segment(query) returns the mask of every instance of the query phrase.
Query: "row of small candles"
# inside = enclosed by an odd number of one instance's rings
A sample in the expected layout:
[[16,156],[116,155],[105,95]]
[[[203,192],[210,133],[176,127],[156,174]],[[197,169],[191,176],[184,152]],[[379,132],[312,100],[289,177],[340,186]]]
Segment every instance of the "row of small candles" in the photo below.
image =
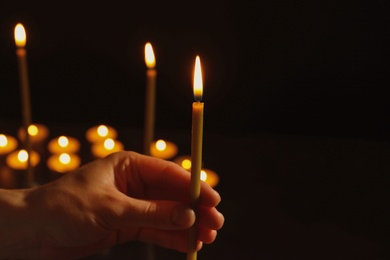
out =
[[[50,171],[57,173],[66,173],[76,169],[81,165],[81,159],[79,155],[80,145],[80,141],[76,138],[71,136],[61,135],[50,140],[47,145],[47,149],[50,154],[47,160],[46,165]],[[117,151],[124,150],[124,144],[117,139],[117,131],[112,127],[104,124],[90,127],[86,132],[86,139],[91,145],[91,154],[96,158],[101,158]],[[23,131],[19,129],[17,138],[10,135],[0,134],[0,156],[6,157],[5,161],[10,168],[17,170],[23,170],[27,169],[27,160],[28,154],[25,149],[18,149],[19,145],[19,140],[24,140]],[[150,147],[150,156],[173,161],[189,171],[191,170],[191,156],[185,155],[176,157],[178,153],[178,148],[176,144],[167,140],[160,139],[153,142]],[[31,124],[28,130],[33,146],[36,147],[45,142],[49,134],[49,130],[45,125],[39,124]],[[201,175],[201,179],[213,186],[218,185],[219,177],[215,172],[206,168],[202,168]],[[41,154],[34,149],[31,153],[31,166],[36,167],[41,161]]]

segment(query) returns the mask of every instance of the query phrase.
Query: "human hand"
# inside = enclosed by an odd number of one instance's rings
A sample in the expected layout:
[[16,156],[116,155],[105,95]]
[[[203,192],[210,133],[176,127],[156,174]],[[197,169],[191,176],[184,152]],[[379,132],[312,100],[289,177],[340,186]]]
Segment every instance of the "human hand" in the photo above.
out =
[[[15,219],[13,224],[18,225],[19,234],[15,238],[23,242],[23,247],[19,245],[19,255],[12,256],[27,258],[62,258],[66,259],[84,257],[106,248],[131,240],[136,240],[183,252],[187,252],[189,228],[195,223],[195,212],[189,207],[190,173],[174,163],[128,151],[124,151],[109,155],[105,158],[94,161],[50,183],[34,188],[23,190],[23,201],[20,214],[24,216]],[[215,208],[221,200],[219,194],[207,184],[202,181],[199,201],[198,230],[198,251],[203,243],[210,244],[216,239],[217,231],[224,225],[224,216]]]

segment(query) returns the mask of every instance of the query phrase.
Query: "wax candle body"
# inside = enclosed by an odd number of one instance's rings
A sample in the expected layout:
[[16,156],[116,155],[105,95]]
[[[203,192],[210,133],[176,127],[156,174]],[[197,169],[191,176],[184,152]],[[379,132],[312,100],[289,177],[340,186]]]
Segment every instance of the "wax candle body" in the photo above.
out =
[[144,153],[150,156],[150,145],[154,138],[155,113],[155,105],[156,79],[157,71],[154,69],[147,69],[147,78],[145,103],[145,111],[144,134]]
[[[204,103],[200,102],[193,102],[192,109],[192,130],[191,153],[191,180],[190,193],[191,205],[197,215],[197,207],[199,198],[200,190],[200,177],[202,162],[202,153],[203,131]],[[187,260],[193,260],[197,258],[197,253],[196,249],[197,241],[197,220],[194,224],[190,229],[189,244],[189,251],[187,254]]]
[[22,107],[23,117],[25,126],[27,126],[31,124],[31,113],[30,96],[29,81],[28,77],[27,60],[26,55],[27,57],[27,53],[24,47],[18,47],[16,51],[16,52],[18,59],[19,66],[20,82],[21,91]]
[[[200,178],[202,163],[202,153],[203,131],[203,126],[204,104],[201,102],[203,94],[203,86],[201,69],[199,56],[196,55],[193,85],[194,97],[196,101],[192,105],[192,128],[191,151],[191,172],[190,195],[190,199],[191,205],[197,216],[198,212],[198,203],[200,192]],[[197,256],[197,227],[198,219],[197,217],[194,224],[189,231],[189,247],[187,255],[187,260],[196,260]]]

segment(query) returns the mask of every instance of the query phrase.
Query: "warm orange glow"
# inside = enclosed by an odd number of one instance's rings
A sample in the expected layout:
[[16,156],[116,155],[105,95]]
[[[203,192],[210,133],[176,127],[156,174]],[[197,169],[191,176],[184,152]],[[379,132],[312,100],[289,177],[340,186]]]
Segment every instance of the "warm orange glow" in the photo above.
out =
[[213,171],[209,169],[202,169],[201,172],[201,177],[200,175],[201,180],[207,183],[212,187],[215,187],[219,182],[219,176]]
[[19,151],[17,157],[20,162],[27,162],[28,158],[28,154],[26,150],[23,149]]
[[64,152],[65,153],[55,154],[50,156],[47,160],[47,165],[49,169],[50,169],[56,173],[66,173],[71,171],[79,167],[81,160],[78,155],[70,153]]
[[28,128],[28,132],[30,136],[37,136],[38,134],[38,127],[35,125],[30,125]]
[[69,141],[67,137],[63,136],[60,136],[58,139],[58,145],[61,147],[65,147],[69,145]]
[[100,124],[92,127],[87,130],[86,135],[87,140],[91,143],[101,142],[105,140],[107,138],[111,138],[116,139],[117,135],[117,133],[116,129],[110,126],[104,124]]
[[[26,150],[23,149],[14,151],[7,156],[6,161],[7,164],[10,168],[15,169],[20,169],[18,170],[24,169],[28,169],[28,163],[29,155]],[[33,151],[31,151],[30,155],[31,157],[30,162],[32,167],[35,167],[40,161],[40,156],[37,152]]]
[[7,146],[8,142],[8,141],[7,137],[3,134],[0,134],[0,147],[4,147]]
[[65,164],[69,164],[71,160],[71,158],[69,154],[67,153],[62,153],[61,155],[60,153],[59,159],[60,163]]
[[181,163],[181,165],[184,169],[189,170],[191,169],[191,160],[187,159],[184,159]]
[[97,132],[99,136],[104,137],[108,135],[108,129],[105,125],[101,125],[97,128]]
[[0,155],[9,153],[10,152],[16,149],[18,144],[16,139],[14,137],[5,135],[6,134],[0,134]]
[[201,65],[199,56],[196,56],[194,74],[193,83],[194,97],[196,101],[200,101],[202,99],[203,91],[203,85],[202,76]]
[[145,61],[146,65],[149,69],[153,69],[154,68],[156,63],[154,54],[152,46],[148,41],[145,46]]
[[164,151],[166,148],[166,142],[163,140],[161,139],[157,141],[155,145],[157,150],[160,151]]
[[15,39],[15,43],[17,47],[25,47],[26,43],[26,33],[24,27],[21,23],[19,23],[15,26],[14,35]]
[[109,150],[113,150],[115,146],[115,142],[112,138],[108,138],[104,141],[104,145],[105,149]]

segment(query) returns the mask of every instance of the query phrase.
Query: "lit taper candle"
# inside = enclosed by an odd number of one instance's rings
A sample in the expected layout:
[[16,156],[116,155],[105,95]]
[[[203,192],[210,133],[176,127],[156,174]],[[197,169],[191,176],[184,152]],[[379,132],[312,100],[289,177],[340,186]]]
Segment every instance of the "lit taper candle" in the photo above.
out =
[[[24,27],[20,22],[15,27],[14,34],[16,47],[17,47],[16,53],[18,58],[19,66],[19,73],[21,93],[22,104],[23,122],[24,132],[26,137],[25,142],[25,147],[28,154],[30,154],[32,150],[32,147],[29,134],[28,133],[28,128],[32,122],[31,115],[30,95],[29,84],[28,72],[27,59],[27,53],[25,48],[26,42],[26,33]],[[31,156],[27,156],[27,186],[32,186],[34,181],[34,176],[33,169],[31,166]]]
[[[195,212],[196,217],[198,213],[198,203],[200,192],[200,179],[202,163],[202,154],[203,132],[204,102],[202,102],[203,88],[202,75],[199,55],[196,56],[193,83],[194,96],[195,100],[192,105],[192,129],[191,152],[191,174],[190,195],[191,205]],[[189,250],[187,254],[187,260],[193,260],[197,258],[197,217],[194,224],[190,229],[189,236]]]
[[145,62],[147,67],[146,76],[146,81],[145,104],[145,108],[144,131],[144,154],[150,155],[150,146],[153,141],[154,137],[155,112],[155,107],[156,85],[156,78],[157,72],[155,69],[156,62],[152,46],[148,41],[145,46]]

